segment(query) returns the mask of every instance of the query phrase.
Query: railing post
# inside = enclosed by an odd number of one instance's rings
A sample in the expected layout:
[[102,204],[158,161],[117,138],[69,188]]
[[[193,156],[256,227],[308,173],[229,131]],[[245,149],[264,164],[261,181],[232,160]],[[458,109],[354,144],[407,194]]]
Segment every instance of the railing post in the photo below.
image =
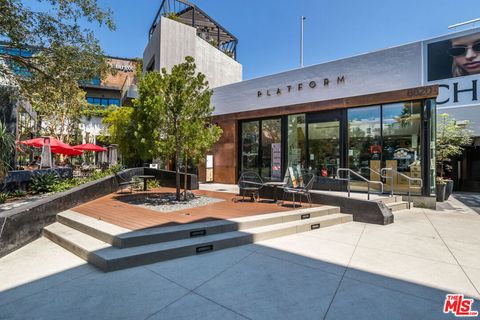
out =
[[368,194],[367,199],[370,200],[370,182],[367,183],[368,187]]
[[408,195],[408,209],[411,209],[411,181],[409,178],[408,182],[409,180]]
[[348,197],[350,197],[351,189],[350,185],[351,177],[351,173],[352,172],[348,171],[348,187],[347,185],[348,191]]

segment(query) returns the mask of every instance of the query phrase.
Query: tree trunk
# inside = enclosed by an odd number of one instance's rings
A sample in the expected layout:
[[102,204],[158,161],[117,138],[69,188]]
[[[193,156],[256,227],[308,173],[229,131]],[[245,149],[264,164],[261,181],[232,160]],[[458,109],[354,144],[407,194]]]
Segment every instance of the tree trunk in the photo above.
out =
[[188,175],[187,177],[188,171],[188,156],[189,155],[185,154],[184,165],[184,199],[185,201],[189,200],[187,198],[188,178]]
[[175,121],[175,144],[176,142],[175,150],[176,148],[175,157],[176,177],[176,200],[180,202],[180,187],[181,183],[180,180],[179,161],[179,155],[180,149],[178,133],[177,121]]

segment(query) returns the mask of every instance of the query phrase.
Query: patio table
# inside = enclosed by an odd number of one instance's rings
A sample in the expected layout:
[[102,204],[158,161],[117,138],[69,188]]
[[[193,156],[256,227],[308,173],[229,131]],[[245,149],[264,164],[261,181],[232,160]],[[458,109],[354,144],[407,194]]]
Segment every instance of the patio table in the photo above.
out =
[[277,203],[278,201],[277,192],[277,188],[280,187],[285,186],[286,184],[286,182],[280,181],[272,181],[264,183],[264,185],[269,186],[273,186],[274,190],[274,198],[273,203]]
[[135,177],[143,179],[144,183],[144,186],[143,191],[148,191],[147,184],[147,180],[149,179],[153,179],[156,177],[153,175],[139,175],[135,176]]

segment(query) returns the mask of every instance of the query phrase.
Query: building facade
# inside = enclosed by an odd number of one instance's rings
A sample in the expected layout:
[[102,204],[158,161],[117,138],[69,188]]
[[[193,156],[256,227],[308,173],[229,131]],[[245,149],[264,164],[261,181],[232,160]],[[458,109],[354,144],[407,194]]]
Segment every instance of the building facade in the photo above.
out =
[[[212,102],[215,108],[215,121],[223,128],[224,134],[209,156],[213,161],[213,182],[235,183],[243,170],[256,170],[265,180],[281,180],[289,170],[306,170],[316,174],[316,189],[340,190],[345,187],[337,173],[338,168],[350,168],[371,181],[379,180],[381,168],[392,168],[399,172],[392,183],[396,191],[406,191],[409,181],[402,176],[422,179],[422,188],[418,184],[416,192],[425,196],[435,194],[435,136],[437,116],[446,112],[460,121],[469,120],[475,142],[468,147],[465,155],[456,161],[452,175],[458,187],[471,190],[480,183],[480,172],[478,142],[480,135],[480,109],[478,103],[477,86],[480,70],[476,71],[476,47],[480,34],[478,28],[467,31],[298,69],[269,76],[215,88]],[[358,190],[365,190],[366,185],[360,181],[354,185]],[[206,168],[200,168],[201,180],[206,180]]]
[[[114,69],[114,73],[108,75],[103,79],[97,78],[89,80],[82,84],[82,88],[86,93],[86,99],[89,105],[97,109],[107,108],[111,106],[119,107],[132,105],[132,101],[137,95],[137,67],[138,61],[134,59],[121,58],[115,57],[107,57],[107,60],[112,69]],[[102,118],[94,115],[92,116],[86,116],[82,118],[80,127],[82,134],[82,138],[83,142],[97,143],[97,137],[107,135],[106,129],[102,122]]]
[[189,2],[181,0],[163,0],[149,32],[148,43],[143,54],[144,71],[159,71],[164,68],[169,72],[173,66],[184,62],[187,55],[194,58],[197,70],[205,75],[210,87],[212,88],[242,81],[242,65],[236,61],[238,40],[229,32],[199,8]]

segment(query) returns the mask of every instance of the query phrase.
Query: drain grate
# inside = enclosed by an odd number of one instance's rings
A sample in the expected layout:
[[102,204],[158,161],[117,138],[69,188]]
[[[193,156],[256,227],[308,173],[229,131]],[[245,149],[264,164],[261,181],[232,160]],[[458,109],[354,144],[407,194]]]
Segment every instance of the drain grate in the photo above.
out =
[[301,215],[301,220],[308,219],[311,217],[310,214],[305,214]]
[[319,229],[320,228],[320,224],[315,224],[311,225],[311,230]]

